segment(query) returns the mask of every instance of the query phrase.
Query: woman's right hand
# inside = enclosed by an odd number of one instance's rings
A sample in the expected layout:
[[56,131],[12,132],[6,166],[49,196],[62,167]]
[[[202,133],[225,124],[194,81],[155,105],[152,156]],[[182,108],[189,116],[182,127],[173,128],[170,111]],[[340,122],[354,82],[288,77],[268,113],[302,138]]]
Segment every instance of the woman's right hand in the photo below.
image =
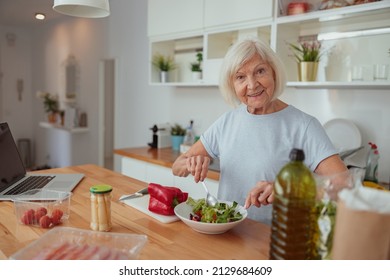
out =
[[207,176],[209,166],[211,159],[204,147],[201,141],[199,140],[191,146],[191,148],[186,153],[182,154],[177,158],[173,164],[172,169],[173,174],[176,176],[186,177],[190,174],[192,174],[196,183],[204,180]]
[[207,176],[208,168],[210,163],[210,159],[208,156],[200,155],[196,155],[194,156],[190,156],[186,158],[186,165],[187,169],[193,176],[196,183],[200,182],[198,181],[203,181]]

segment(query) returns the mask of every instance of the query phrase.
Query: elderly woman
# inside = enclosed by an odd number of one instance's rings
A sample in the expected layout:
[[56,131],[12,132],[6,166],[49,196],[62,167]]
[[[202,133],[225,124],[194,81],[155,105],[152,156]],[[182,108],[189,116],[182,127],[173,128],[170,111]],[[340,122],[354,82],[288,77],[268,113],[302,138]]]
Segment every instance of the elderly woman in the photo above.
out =
[[172,167],[173,174],[179,176],[193,175],[195,182],[203,181],[206,177],[211,158],[219,158],[221,172],[218,193],[218,198],[222,200],[235,201],[249,209],[247,217],[269,224],[271,220],[273,196],[273,182],[278,172],[289,160],[289,154],[292,148],[298,148],[304,150],[305,156],[305,164],[314,172],[321,175],[327,175],[347,171],[346,167],[338,155],[322,126],[317,119],[278,99],[284,90],[286,80],[283,65],[271,48],[263,42],[256,39],[247,39],[237,43],[230,48],[223,61],[220,78],[220,89],[225,100],[237,108],[224,114],[218,119],[202,134],[200,139],[188,151],[177,158]]

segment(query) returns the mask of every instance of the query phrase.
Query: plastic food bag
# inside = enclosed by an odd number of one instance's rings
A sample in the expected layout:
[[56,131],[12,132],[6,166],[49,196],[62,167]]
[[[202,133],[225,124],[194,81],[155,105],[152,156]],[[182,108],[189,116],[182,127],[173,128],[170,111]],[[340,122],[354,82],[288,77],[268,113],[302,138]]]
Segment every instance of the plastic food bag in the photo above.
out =
[[331,254],[332,252],[334,232],[336,220],[337,207],[338,193],[344,189],[351,189],[358,185],[361,185],[361,181],[364,174],[364,169],[351,169],[346,172],[334,174],[329,176],[321,176],[315,175],[317,186],[317,201],[316,206],[318,230],[319,235],[317,241],[317,253],[318,259],[330,259],[332,258]]

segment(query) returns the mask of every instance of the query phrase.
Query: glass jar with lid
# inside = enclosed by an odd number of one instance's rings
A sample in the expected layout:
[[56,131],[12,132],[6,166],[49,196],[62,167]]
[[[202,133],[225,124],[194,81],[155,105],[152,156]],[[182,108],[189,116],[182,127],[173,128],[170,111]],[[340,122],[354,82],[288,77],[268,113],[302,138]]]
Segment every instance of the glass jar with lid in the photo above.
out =
[[110,231],[112,227],[111,218],[111,207],[112,187],[108,185],[98,185],[90,187],[91,211],[91,221],[90,226],[92,230],[99,231]]

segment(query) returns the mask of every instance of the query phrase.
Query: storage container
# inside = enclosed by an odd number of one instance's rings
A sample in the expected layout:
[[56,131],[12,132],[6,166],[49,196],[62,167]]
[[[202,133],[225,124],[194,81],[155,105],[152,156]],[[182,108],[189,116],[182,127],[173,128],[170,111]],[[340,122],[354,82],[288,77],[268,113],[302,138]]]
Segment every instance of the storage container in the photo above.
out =
[[68,220],[70,212],[70,204],[71,192],[67,192],[41,189],[34,189],[21,194],[14,199],[14,204],[16,217],[19,223],[30,226],[45,228],[50,228],[60,224],[67,220]]

